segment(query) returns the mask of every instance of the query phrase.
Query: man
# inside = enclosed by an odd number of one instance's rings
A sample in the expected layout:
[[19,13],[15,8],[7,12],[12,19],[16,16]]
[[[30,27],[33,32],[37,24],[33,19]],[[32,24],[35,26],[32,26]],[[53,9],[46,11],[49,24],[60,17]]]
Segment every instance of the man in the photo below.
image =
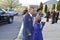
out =
[[54,9],[53,11],[52,22],[53,25],[55,22],[56,17],[56,13]]
[[49,22],[50,12],[49,10],[46,14],[46,21]]
[[59,18],[59,13],[60,12],[56,11],[56,24]]
[[34,30],[33,25],[33,19],[32,15],[34,14],[34,8],[31,7],[29,10],[29,13],[25,16],[24,20],[24,24],[23,35],[22,40],[32,40],[33,30]]

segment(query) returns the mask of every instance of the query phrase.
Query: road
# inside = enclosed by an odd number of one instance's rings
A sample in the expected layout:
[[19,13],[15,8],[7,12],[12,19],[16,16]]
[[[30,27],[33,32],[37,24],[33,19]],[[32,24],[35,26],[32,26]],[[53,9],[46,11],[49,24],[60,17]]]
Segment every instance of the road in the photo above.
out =
[[[16,39],[20,30],[21,25],[22,21],[22,16],[15,16],[14,18],[14,22],[11,24],[6,24],[0,25],[0,40],[12,40]],[[50,21],[46,23],[43,29],[43,36],[44,40],[60,40],[60,21],[57,22],[59,23],[51,24],[51,21]]]
[[14,18],[14,22],[11,24],[6,24],[0,25],[0,40],[14,40],[17,36],[19,32],[22,20],[22,16],[15,16]]

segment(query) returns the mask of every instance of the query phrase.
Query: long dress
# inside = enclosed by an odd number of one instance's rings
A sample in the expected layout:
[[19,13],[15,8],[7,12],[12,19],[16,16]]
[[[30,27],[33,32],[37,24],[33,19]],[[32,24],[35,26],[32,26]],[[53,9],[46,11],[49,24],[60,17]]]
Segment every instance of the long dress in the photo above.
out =
[[43,40],[42,30],[43,28],[41,24],[40,25],[41,19],[40,20],[39,18],[38,23],[34,24],[34,29],[33,36],[33,40]]

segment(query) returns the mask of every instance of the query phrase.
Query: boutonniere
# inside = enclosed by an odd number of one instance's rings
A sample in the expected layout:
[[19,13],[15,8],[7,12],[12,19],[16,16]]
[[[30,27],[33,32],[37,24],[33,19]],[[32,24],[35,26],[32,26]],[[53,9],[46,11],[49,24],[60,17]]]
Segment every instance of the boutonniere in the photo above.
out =
[[31,21],[30,17],[29,20],[30,21]]

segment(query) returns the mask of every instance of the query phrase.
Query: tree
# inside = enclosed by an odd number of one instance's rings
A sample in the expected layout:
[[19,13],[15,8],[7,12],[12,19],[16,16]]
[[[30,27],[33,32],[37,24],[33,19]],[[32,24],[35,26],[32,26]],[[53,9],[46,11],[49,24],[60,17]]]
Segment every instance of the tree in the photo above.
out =
[[47,12],[47,5],[45,5],[45,9],[44,10],[46,14]]
[[60,0],[59,0],[57,4],[57,10],[60,11]]
[[53,4],[52,7],[52,9],[55,9],[55,4]]
[[40,5],[40,9],[43,10],[43,3],[41,1]]
[[19,5],[19,0],[4,0],[0,1],[0,7],[5,8],[11,8],[9,9],[16,8],[18,6],[22,5],[20,3]]

